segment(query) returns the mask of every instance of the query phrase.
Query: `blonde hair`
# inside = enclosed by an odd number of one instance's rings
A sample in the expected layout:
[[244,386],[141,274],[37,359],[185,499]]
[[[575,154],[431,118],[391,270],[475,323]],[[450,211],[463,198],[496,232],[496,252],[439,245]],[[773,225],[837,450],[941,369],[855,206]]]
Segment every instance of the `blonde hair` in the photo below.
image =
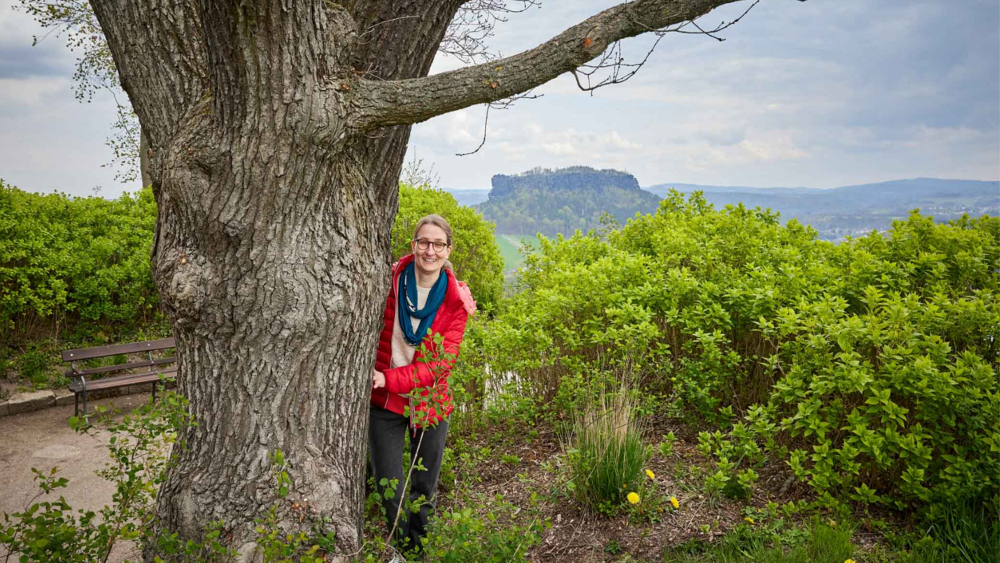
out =
[[[429,214],[420,219],[417,223],[413,235],[412,240],[416,241],[418,235],[422,227],[426,225],[433,225],[439,227],[445,232],[448,246],[452,247],[452,241],[453,231],[445,218],[437,214]],[[454,272],[454,268],[450,261],[446,259],[443,267]]]

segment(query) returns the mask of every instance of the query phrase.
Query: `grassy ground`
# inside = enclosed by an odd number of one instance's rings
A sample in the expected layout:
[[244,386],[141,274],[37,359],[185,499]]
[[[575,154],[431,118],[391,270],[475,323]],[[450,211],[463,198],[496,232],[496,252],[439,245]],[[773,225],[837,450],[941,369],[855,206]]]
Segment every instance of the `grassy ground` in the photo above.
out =
[[504,270],[506,275],[512,274],[515,270],[523,265],[524,257],[520,251],[522,245],[526,242],[530,242],[535,240],[534,235],[497,235],[496,240],[505,262],[505,266]]

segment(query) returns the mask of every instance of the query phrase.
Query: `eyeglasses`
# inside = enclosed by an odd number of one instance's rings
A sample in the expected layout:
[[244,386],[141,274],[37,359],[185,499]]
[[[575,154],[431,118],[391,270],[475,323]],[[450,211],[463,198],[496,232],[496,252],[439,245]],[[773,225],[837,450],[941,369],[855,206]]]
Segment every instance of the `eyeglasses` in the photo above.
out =
[[423,251],[427,250],[429,246],[433,247],[435,252],[442,252],[449,246],[447,243],[438,241],[431,241],[424,239],[418,239],[415,241],[418,250]]

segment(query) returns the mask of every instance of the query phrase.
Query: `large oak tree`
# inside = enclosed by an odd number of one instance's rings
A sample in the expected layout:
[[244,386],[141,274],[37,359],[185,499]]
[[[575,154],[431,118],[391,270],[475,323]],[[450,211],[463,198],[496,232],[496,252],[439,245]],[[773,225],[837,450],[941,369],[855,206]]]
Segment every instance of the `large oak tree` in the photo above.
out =
[[[397,207],[397,183],[412,125],[448,112],[517,95],[600,57],[615,41],[690,21],[731,0],[640,0],[612,7],[521,54],[427,77],[432,61],[464,0],[345,0],[223,1],[91,0],[120,77],[148,140],[149,172],[159,210],[152,260],[154,278],[178,342],[180,385],[198,422],[160,492],[161,525],[195,539],[209,522],[221,520],[233,546],[248,555],[252,552],[252,520],[274,498],[268,455],[280,447],[290,460],[295,498],[307,498],[330,523],[345,554],[360,545],[368,400],[378,327],[389,281],[390,233]],[[298,525],[294,514],[280,513],[283,523]]]

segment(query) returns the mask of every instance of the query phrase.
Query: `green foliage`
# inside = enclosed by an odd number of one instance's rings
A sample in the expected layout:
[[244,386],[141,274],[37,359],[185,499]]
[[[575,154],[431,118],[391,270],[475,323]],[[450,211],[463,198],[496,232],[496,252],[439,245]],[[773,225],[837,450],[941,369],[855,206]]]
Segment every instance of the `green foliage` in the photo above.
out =
[[458,279],[467,282],[479,306],[486,310],[495,308],[503,292],[503,274],[504,262],[493,235],[493,224],[487,221],[474,209],[459,205],[450,193],[426,187],[412,187],[401,183],[399,187],[399,208],[392,231],[392,251],[395,258],[409,253],[415,227],[420,218],[433,213],[439,214],[447,220],[452,228],[454,236],[451,258]]
[[758,467],[768,459],[782,461],[815,490],[823,507],[848,501],[900,509],[924,509],[933,522],[943,507],[970,499],[983,499],[995,514],[1000,498],[996,461],[1000,448],[1000,384],[999,219],[986,217],[939,224],[914,212],[908,220],[895,222],[892,231],[834,245],[815,239],[815,232],[792,221],[783,226],[774,212],[737,206],[715,211],[698,193],[686,199],[674,192],[662,202],[656,215],[636,218],[620,230],[551,240],[542,237],[516,282],[520,291],[483,331],[481,356],[490,368],[483,387],[501,390],[491,405],[501,419],[517,419],[528,408],[532,417],[557,419],[579,406],[581,394],[597,381],[618,380],[626,363],[642,384],[638,409],[718,424],[726,431],[711,434],[702,445],[716,463],[706,482],[710,493],[742,498],[752,494]]
[[526,561],[525,557],[527,550],[540,542],[542,534],[549,524],[531,511],[524,514],[498,495],[487,509],[475,510],[471,507],[453,511],[445,511],[437,514],[424,541],[422,561],[429,563],[463,563],[469,561],[480,561],[486,563],[501,563]]
[[155,202],[149,189],[111,201],[96,197],[71,198],[62,194],[41,195],[24,192],[0,182],[0,347],[14,340],[33,338],[38,330],[52,330],[77,321],[132,324],[152,316],[159,302],[151,280],[149,259],[156,214]]
[[28,345],[27,350],[18,357],[14,367],[23,379],[30,381],[35,388],[46,387],[49,381],[50,373],[54,358],[43,349],[40,349],[34,342]]
[[956,505],[946,505],[942,507],[940,517],[926,531],[926,535],[916,542],[913,549],[916,559],[932,562],[945,561],[960,563],[986,563],[996,561],[997,554],[1000,554],[1000,523],[995,514],[979,503],[968,502]]
[[900,509],[929,505],[932,520],[943,507],[971,499],[989,499],[995,511],[999,506],[996,460],[1000,447],[1000,388],[997,377],[1000,310],[996,270],[1000,222],[996,219],[964,220],[950,226],[937,224],[914,213],[907,222],[897,222],[888,238],[877,234],[838,248],[833,259],[842,270],[837,289],[812,302],[778,310],[774,322],[761,323],[765,336],[784,342],[774,360],[775,371],[781,373],[767,405],[748,411],[748,422],[773,451],[788,453],[790,467],[819,494],[850,498],[861,503],[880,503]]

